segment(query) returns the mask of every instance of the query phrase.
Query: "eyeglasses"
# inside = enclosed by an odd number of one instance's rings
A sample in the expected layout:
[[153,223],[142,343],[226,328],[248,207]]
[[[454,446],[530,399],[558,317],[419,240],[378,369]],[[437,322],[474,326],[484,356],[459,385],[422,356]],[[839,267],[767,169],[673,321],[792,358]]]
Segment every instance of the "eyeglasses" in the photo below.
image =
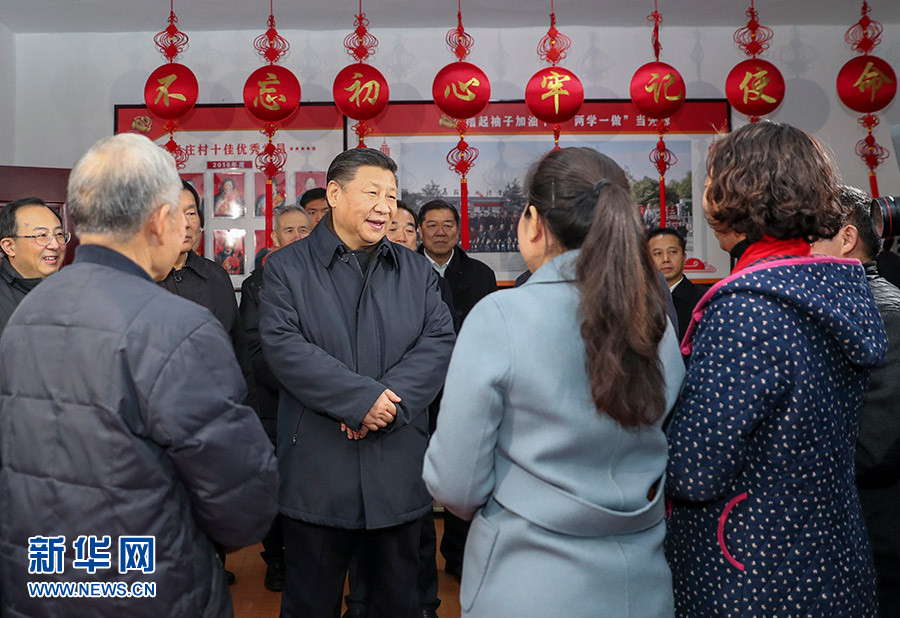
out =
[[60,244],[67,244],[71,238],[71,232],[57,232],[52,234],[48,232],[43,232],[35,235],[16,235],[15,238],[32,238],[38,246],[48,246],[53,238]]

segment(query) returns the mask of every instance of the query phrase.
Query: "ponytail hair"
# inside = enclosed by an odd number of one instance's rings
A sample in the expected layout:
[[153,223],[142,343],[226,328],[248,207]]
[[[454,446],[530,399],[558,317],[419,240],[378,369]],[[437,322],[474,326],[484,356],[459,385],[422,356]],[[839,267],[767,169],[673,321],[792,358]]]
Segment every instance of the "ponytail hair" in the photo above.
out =
[[666,329],[665,303],[659,277],[648,250],[638,210],[629,194],[627,179],[622,169],[609,157],[589,148],[567,148],[550,152],[533,167],[527,179],[530,205],[534,206],[563,250],[581,249],[575,274],[580,294],[579,315],[592,397],[597,409],[627,428],[654,424],[665,412],[664,378],[658,358],[658,347]]

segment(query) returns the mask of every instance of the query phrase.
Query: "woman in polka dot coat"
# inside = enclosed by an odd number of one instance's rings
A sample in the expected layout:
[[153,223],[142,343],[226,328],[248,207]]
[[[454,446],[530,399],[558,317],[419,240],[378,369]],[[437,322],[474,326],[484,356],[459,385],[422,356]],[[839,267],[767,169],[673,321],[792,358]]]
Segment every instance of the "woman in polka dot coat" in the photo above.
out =
[[710,289],[697,307],[681,350],[691,355],[687,378],[669,430],[669,458],[666,487],[671,508],[667,523],[666,553],[673,573],[677,615],[693,617],[726,616],[800,616],[877,616],[874,569],[854,483],[854,451],[860,408],[870,368],[880,363],[886,351],[886,335],[859,261],[810,256],[809,240],[833,235],[840,223],[834,172],[821,147],[800,130],[784,125],[760,123],[745,126],[715,143],[710,153],[704,210],[716,233],[743,232],[751,242],[732,275]]

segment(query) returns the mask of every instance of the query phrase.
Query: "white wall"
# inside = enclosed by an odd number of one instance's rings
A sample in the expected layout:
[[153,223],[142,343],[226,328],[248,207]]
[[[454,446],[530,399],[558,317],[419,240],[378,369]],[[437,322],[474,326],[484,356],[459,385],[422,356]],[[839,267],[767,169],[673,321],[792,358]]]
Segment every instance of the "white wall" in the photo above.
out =
[[16,52],[14,34],[0,23],[0,84],[4,84],[0,88],[0,165],[13,165],[16,157],[15,144],[15,132],[16,88],[10,86],[16,83],[15,62]]
[[[95,140],[113,131],[113,105],[141,103],[144,82],[151,71],[164,61],[152,42],[153,33],[93,34],[15,34],[15,69],[9,69],[8,34],[0,27],[0,78],[15,77],[15,165],[69,167]],[[864,136],[856,115],[843,107],[836,96],[834,83],[839,68],[854,55],[843,41],[844,27],[801,26],[776,28],[772,47],[764,57],[779,66],[787,81],[787,99],[772,119],[792,123],[814,134],[832,150],[846,182],[868,189],[868,171],[854,152],[855,143]],[[623,29],[578,27],[562,28],[575,41],[564,65],[576,71],[584,83],[587,97],[627,98],[631,75],[638,66],[652,59],[649,26]],[[372,30],[381,43],[372,62],[387,76],[393,100],[430,99],[432,79],[438,70],[453,59],[443,40],[447,27],[413,30]],[[733,28],[662,27],[663,60],[679,68],[688,85],[688,97],[724,97],[724,77],[743,57],[732,41]],[[192,44],[181,61],[191,67],[200,80],[200,103],[240,102],[242,86],[248,74],[260,65],[251,44],[258,31],[188,32]],[[471,29],[476,41],[471,61],[483,67],[492,81],[492,99],[522,99],[525,83],[540,65],[534,49],[546,26],[527,29],[503,30]],[[334,74],[350,61],[341,44],[347,31],[313,32],[281,30],[292,45],[292,54],[284,63],[300,76],[305,101],[329,101]],[[900,102],[896,101],[880,114],[883,123],[876,131],[876,140],[891,151],[891,158],[878,170],[881,194],[900,195],[900,171],[890,138],[890,125],[900,123]],[[900,24],[886,24],[882,44],[876,51],[900,73]],[[0,111],[0,136],[11,123]],[[0,110],[5,107],[6,89],[0,87]],[[744,123],[743,117],[735,113],[735,126]]]

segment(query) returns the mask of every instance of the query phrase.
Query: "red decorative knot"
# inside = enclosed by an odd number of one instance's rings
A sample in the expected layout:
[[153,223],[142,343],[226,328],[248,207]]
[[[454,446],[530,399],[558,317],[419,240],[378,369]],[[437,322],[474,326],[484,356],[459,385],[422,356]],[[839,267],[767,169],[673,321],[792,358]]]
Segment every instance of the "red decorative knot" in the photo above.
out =
[[462,22],[462,14],[460,10],[458,13],[458,25],[456,28],[449,30],[446,36],[446,41],[451,51],[455,54],[459,61],[463,61],[470,53],[474,43],[474,37],[465,32]]
[[277,174],[281,172],[287,160],[287,154],[277,148],[270,140],[261,150],[255,159],[256,168],[263,172],[267,178],[274,178]]
[[653,13],[647,16],[647,20],[654,22],[653,32],[652,30],[651,40],[656,60],[659,61],[660,54],[662,47],[659,41],[659,26],[663,21],[662,13],[661,15],[656,8]]
[[861,19],[849,29],[847,31],[845,35],[845,41],[854,51],[865,55],[870,53],[880,43],[879,39],[883,30],[882,24],[868,17],[868,14],[871,10],[865,0],[864,0],[861,9]]
[[540,59],[554,66],[566,57],[566,51],[571,45],[571,39],[565,35],[561,34],[556,28],[556,17],[554,11],[550,15],[550,27],[547,34],[540,41],[537,48],[537,52]]
[[174,139],[170,135],[170,138],[164,147],[167,152],[169,152],[175,161],[177,169],[182,169],[185,167],[189,157],[184,148],[177,144]]
[[364,139],[366,136],[372,133],[372,128],[368,126],[364,120],[358,122],[351,127],[354,132],[359,138],[359,148],[365,148],[366,146]]
[[889,151],[878,144],[870,133],[867,137],[857,143],[856,148],[856,154],[862,158],[866,165],[872,172],[889,157]]
[[661,176],[665,175],[666,171],[671,167],[677,163],[677,157],[672,151],[667,148],[662,137],[658,142],[655,149],[650,154],[650,159],[653,163]]
[[758,18],[758,13],[752,5],[746,12],[749,20],[747,26],[736,30],[734,37],[735,43],[749,56],[754,58],[769,48],[769,42],[773,37],[773,32],[770,28],[760,25]]
[[274,15],[270,14],[267,23],[268,29],[265,34],[259,35],[254,41],[253,45],[259,55],[270,64],[276,63],[282,56],[286,55],[290,48],[289,42],[277,33]]
[[161,53],[171,62],[186,49],[189,39],[189,37],[178,29],[176,25],[178,20],[176,14],[172,10],[169,17],[169,24],[166,29],[156,34],[154,38],[154,42],[159,48]]
[[479,154],[479,150],[475,147],[469,146],[461,135],[460,139],[455,148],[448,153],[446,160],[452,170],[464,178],[472,167]]
[[369,21],[361,11],[356,15],[354,23],[355,31],[344,38],[344,45],[349,55],[355,58],[357,62],[361,62],[370,56],[374,55],[375,49],[378,45],[378,41],[375,36],[368,32],[367,28]]

